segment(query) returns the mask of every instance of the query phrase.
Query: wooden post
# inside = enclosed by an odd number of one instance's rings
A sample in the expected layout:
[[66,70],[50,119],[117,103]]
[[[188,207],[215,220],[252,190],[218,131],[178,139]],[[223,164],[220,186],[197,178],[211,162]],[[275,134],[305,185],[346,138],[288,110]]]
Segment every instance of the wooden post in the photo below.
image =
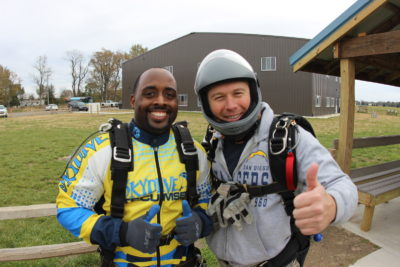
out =
[[375,206],[370,206],[366,205],[364,211],[362,221],[360,227],[362,231],[366,232],[370,230],[371,228],[372,220],[374,212],[374,210]]
[[339,144],[337,154],[337,161],[339,165],[343,171],[349,174],[350,170],[352,154],[354,123],[355,101],[355,62],[351,59],[340,59],[341,83],[341,101],[340,110],[339,133]]

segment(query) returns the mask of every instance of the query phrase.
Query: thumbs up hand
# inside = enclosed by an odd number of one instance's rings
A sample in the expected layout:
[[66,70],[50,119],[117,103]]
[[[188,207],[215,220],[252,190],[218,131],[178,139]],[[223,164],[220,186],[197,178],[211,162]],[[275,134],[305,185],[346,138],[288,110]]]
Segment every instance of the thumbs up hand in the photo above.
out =
[[326,192],[324,187],[319,183],[317,174],[319,166],[314,163],[309,168],[306,175],[307,191],[296,196],[294,200],[294,206],[293,217],[294,215],[296,225],[304,235],[310,235],[322,232],[336,217],[336,203],[333,197]]
[[200,237],[202,230],[202,221],[200,217],[195,210],[192,210],[187,200],[183,200],[182,203],[183,216],[177,219],[176,222],[175,235],[175,239],[183,245],[188,246],[194,243]]
[[129,222],[127,228],[125,237],[127,244],[136,249],[142,252],[147,253],[154,253],[160,241],[162,229],[161,225],[156,223],[150,223],[151,220],[156,216],[160,209],[160,206],[156,204],[151,207],[147,214],[143,216]]

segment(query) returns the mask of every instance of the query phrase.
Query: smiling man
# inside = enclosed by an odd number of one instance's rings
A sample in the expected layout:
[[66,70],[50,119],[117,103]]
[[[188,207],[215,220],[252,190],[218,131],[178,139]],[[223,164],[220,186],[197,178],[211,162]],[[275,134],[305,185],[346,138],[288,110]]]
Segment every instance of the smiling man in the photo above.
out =
[[[207,132],[205,140],[209,150],[209,157],[212,161],[213,184],[214,189],[207,213],[215,218],[216,229],[207,239],[209,246],[216,255],[221,266],[226,267],[288,267],[303,266],[309,246],[309,236],[321,232],[332,223],[343,222],[351,216],[357,204],[357,191],[355,186],[347,175],[342,172],[330,154],[318,141],[314,136],[288,117],[282,116],[285,120],[276,120],[272,109],[267,103],[262,102],[261,91],[255,72],[247,60],[234,51],[222,49],[211,52],[205,57],[198,68],[194,88],[202,106],[203,113],[213,130]],[[272,151],[270,147],[280,147]],[[278,158],[282,151],[287,152]]]
[[[57,218],[64,227],[75,235],[90,243],[100,245],[103,252],[102,267],[117,266],[160,266],[167,267],[178,266],[182,267],[200,266],[201,262],[200,254],[193,244],[196,240],[211,233],[212,222],[205,212],[210,197],[209,164],[203,148],[196,141],[190,148],[191,155],[197,155],[190,168],[181,159],[181,147],[177,140],[183,139],[183,135],[179,136],[172,129],[172,125],[176,118],[178,109],[177,98],[177,84],[172,74],[165,69],[152,68],[142,73],[136,80],[130,102],[134,110],[134,119],[129,123],[130,136],[126,137],[131,140],[133,157],[131,169],[127,174],[126,182],[120,191],[115,191],[114,186],[118,181],[113,168],[118,150],[111,145],[119,135],[102,134],[87,143],[71,161],[66,170],[59,185],[59,194],[57,198]],[[103,214],[96,214],[94,207],[104,195]],[[115,198],[122,199],[122,211],[119,216],[114,216],[114,211],[120,211],[121,207],[112,204]]]
[[177,85],[175,79],[169,71],[159,68],[154,68],[148,70],[141,74],[135,85],[133,94],[130,102],[135,111],[135,122],[140,128],[150,133],[160,134],[169,130],[171,125],[176,119],[178,107],[177,98]]

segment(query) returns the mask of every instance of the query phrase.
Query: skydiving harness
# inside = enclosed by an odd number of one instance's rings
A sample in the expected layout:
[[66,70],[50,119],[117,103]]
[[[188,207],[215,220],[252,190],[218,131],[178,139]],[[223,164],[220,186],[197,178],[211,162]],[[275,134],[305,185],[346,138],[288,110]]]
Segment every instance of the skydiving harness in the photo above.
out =
[[[296,149],[298,142],[296,139],[296,132],[298,132],[298,125],[308,131],[315,137],[315,134],[311,124],[302,116],[290,113],[283,113],[283,114],[275,116],[271,125],[269,133],[269,139],[268,148],[269,160],[273,181],[271,184],[259,186],[255,186],[236,184],[237,185],[250,194],[250,198],[258,197],[273,193],[280,193],[284,200],[291,200],[286,198],[287,192],[293,193],[293,192],[297,187],[297,180],[298,182],[296,163]],[[208,159],[213,163],[215,156],[215,150],[218,143],[218,139],[213,137],[213,133],[214,131],[209,124],[204,140],[202,144],[206,150],[208,155]],[[213,178],[213,186],[214,188],[218,187],[221,182],[214,177]],[[291,213],[289,208],[286,212],[290,215]],[[290,203],[285,203],[285,206]]]
[[[112,151],[111,168],[111,178],[113,182],[111,197],[111,217],[123,219],[124,210],[128,172],[134,171],[134,158],[132,140],[130,128],[128,123],[124,123],[114,118],[107,123],[100,126],[100,132],[109,133]],[[187,176],[187,185],[186,198],[192,208],[196,204],[199,197],[196,188],[196,172],[199,168],[197,150],[195,146],[186,121],[173,123],[172,128],[175,138],[178,152],[181,163],[185,164]],[[107,250],[99,248],[102,258],[101,267],[113,266],[114,251]],[[162,236],[160,242],[160,246],[167,245],[171,242],[174,237],[174,233],[172,231],[170,234]],[[95,211],[101,214],[106,212],[101,208],[104,202],[104,195],[99,202],[95,206]],[[195,252],[197,254],[197,249],[192,245]],[[196,257],[200,256],[195,254]]]
[[[298,142],[296,135],[299,125],[310,133],[315,137],[314,131],[310,123],[303,117],[299,115],[290,113],[283,113],[280,115],[276,115],[273,120],[269,132],[268,157],[273,183],[266,185],[256,186],[235,183],[235,189],[233,193],[242,196],[242,193],[248,194],[250,199],[274,193],[279,193],[283,201],[286,213],[290,218],[292,239],[297,239],[299,245],[298,250],[303,252],[297,254],[296,258],[304,256],[304,258],[299,261],[302,265],[309,246],[309,237],[302,235],[297,227],[295,226],[293,214],[294,206],[293,201],[295,196],[294,192],[297,188],[298,178],[296,162],[296,149]],[[209,124],[204,140],[202,144],[206,150],[210,161],[214,162],[216,148],[219,140],[213,136],[214,130]],[[211,171],[212,185],[214,189],[220,188],[220,185],[226,184],[216,178]],[[284,250],[281,255],[276,256],[276,260],[279,261],[283,258],[287,258],[288,251]],[[227,221],[234,224],[231,218]],[[218,189],[217,192],[213,197],[219,194]],[[244,214],[246,219],[248,214]],[[288,249],[293,251],[293,247]],[[274,263],[270,263],[274,266]]]

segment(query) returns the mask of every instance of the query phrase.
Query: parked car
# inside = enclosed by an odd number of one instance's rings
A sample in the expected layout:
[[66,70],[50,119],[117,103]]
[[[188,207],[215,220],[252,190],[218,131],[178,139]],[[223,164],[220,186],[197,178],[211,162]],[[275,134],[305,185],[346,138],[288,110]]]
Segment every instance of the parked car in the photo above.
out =
[[88,111],[88,107],[85,104],[85,103],[78,101],[73,101],[69,103],[68,106],[70,110],[87,111]]
[[119,103],[111,100],[106,100],[103,102],[101,102],[101,107],[118,107],[119,105]]
[[58,105],[56,104],[50,104],[46,106],[45,110],[47,111],[56,110],[57,112],[58,108]]
[[8,117],[8,113],[7,109],[4,105],[0,105],[0,117]]

